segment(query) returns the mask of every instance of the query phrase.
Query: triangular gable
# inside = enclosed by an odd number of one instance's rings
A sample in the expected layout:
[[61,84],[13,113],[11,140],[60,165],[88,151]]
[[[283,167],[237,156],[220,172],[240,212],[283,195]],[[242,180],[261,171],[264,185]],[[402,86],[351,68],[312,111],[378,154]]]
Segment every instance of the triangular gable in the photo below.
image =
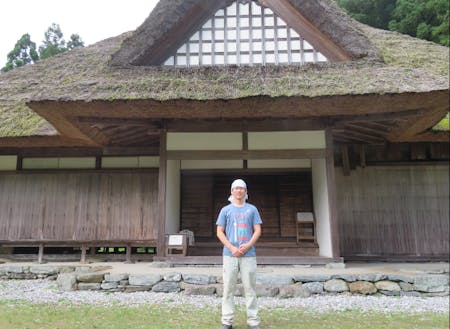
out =
[[[112,57],[112,65],[120,65],[157,66],[171,63],[170,57],[183,52],[183,46],[191,43],[201,29],[207,31],[210,20],[212,25],[216,18],[221,25],[220,15],[224,10],[223,21],[228,8],[232,9],[233,3],[237,3],[236,8],[258,8],[268,12],[268,21],[287,25],[286,32],[280,31],[282,35],[290,34],[303,40],[299,44],[309,51],[317,61],[322,61],[324,56],[331,62],[346,61],[366,57],[379,58],[378,51],[364,35],[356,28],[356,24],[349,16],[342,12],[332,0],[313,1],[309,0],[219,0],[215,1],[207,0],[160,0],[148,19],[143,23]],[[280,53],[275,55],[275,63],[283,63],[286,55],[299,58],[297,54]],[[262,63],[273,63],[273,56],[262,56]],[[303,60],[288,60],[287,63],[306,63],[305,54],[301,54]],[[234,63],[224,57],[223,63]],[[273,25],[274,34],[278,31],[278,26]],[[252,62],[257,64],[261,61],[259,57]],[[217,63],[221,63],[223,58],[217,58]],[[224,27],[224,35],[230,26]],[[253,18],[248,17],[249,23],[253,22]],[[186,58],[186,64],[190,63],[191,59]],[[203,50],[198,42],[199,52]],[[255,16],[255,25],[259,17]],[[215,62],[211,57],[211,65]],[[212,43],[215,37],[210,37]],[[210,50],[207,44],[206,51]],[[194,57],[191,62],[196,62]],[[210,62],[206,59],[205,64]]]
[[306,40],[291,27],[269,7],[264,7],[255,1],[235,1],[228,6],[220,9],[171,56],[165,61],[164,66],[180,66],[219,65],[288,64],[298,64],[324,62],[329,60]]

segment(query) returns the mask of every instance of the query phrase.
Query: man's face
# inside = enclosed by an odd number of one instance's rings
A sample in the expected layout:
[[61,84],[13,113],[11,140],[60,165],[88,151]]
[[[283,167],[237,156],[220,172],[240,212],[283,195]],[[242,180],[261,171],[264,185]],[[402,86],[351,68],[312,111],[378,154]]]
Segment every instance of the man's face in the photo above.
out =
[[244,200],[246,195],[247,191],[245,188],[241,187],[236,187],[232,189],[231,188],[231,193],[234,198],[238,200]]

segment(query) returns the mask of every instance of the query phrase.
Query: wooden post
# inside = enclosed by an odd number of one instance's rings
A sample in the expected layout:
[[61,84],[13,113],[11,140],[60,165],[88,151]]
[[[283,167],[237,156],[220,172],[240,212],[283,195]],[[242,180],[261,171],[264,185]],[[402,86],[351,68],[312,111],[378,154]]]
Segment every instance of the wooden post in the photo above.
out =
[[[343,170],[344,176],[350,176],[350,165],[349,156],[348,147],[345,143],[345,145],[342,145],[342,154]],[[328,145],[327,146],[328,148]]]
[[126,259],[125,263],[129,264],[133,263],[131,257],[132,248],[131,244],[127,244],[126,247]]
[[81,246],[81,256],[80,263],[85,264],[86,262],[86,254],[87,246],[84,242]]
[[166,200],[167,160],[167,131],[165,127],[161,130],[160,143],[160,162],[159,166],[158,187],[158,222],[157,226],[158,230],[157,253],[158,257],[165,257],[165,228],[166,206]]
[[326,166],[328,193],[330,223],[332,254],[333,258],[340,257],[339,234],[339,230],[337,214],[336,186],[335,177],[334,154],[333,141],[332,130],[328,127],[325,132],[326,134]]
[[38,259],[38,263],[41,264],[45,262],[43,262],[44,248],[44,243],[40,243],[39,246]]
[[359,146],[360,156],[360,162],[361,168],[365,168],[366,166],[366,159],[365,148],[364,144],[362,144]]

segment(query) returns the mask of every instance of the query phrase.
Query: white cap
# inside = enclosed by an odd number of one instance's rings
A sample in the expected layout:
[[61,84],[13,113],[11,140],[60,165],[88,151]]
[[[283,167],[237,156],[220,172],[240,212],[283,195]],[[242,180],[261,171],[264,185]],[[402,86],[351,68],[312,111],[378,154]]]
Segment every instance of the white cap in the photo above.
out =
[[236,179],[231,185],[231,189],[233,189],[237,187],[241,187],[242,188],[247,189],[247,186],[244,180],[240,179]]

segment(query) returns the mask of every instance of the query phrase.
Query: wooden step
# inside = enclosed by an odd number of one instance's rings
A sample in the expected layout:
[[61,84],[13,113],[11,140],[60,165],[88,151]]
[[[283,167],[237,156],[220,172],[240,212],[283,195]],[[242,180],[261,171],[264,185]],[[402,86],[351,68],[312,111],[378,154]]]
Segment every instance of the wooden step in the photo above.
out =
[[[324,265],[333,262],[343,262],[343,258],[339,257],[335,258],[322,257],[318,256],[308,256],[288,257],[278,256],[274,257],[266,256],[258,256],[257,259],[258,265]],[[185,257],[155,257],[153,261],[163,261],[174,264],[179,266],[184,265],[222,265],[222,261],[223,257],[219,256],[187,256]]]

